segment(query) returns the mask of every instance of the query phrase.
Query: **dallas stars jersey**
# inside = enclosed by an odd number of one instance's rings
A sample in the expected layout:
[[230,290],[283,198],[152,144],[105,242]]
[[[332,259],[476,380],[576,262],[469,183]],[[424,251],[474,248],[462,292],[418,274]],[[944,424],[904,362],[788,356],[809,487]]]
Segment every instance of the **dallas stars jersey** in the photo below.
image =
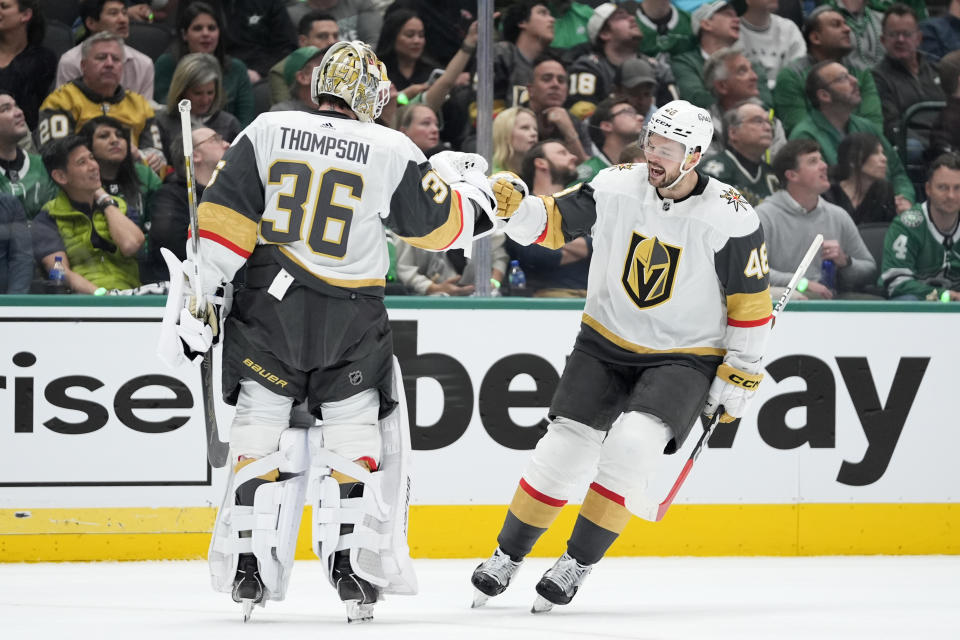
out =
[[119,87],[111,98],[104,98],[92,92],[79,79],[63,85],[47,96],[40,107],[37,135],[38,147],[51,140],[75,133],[88,121],[99,116],[105,115],[115,118],[131,130],[132,143],[141,148],[163,149],[162,140],[153,109],[144,97]]
[[[624,362],[669,356],[714,363],[728,351],[751,363],[761,358],[772,310],[768,287],[768,270],[762,226],[752,207],[734,188],[701,175],[693,193],[680,201],[664,200],[648,182],[646,164],[618,165],[601,171],[590,184],[573,187],[553,196],[525,198],[506,230],[521,243],[530,240],[553,249],[574,238],[589,234],[594,240],[581,338],[590,332],[607,343],[603,356]],[[520,234],[510,233],[513,224],[519,223]]]
[[359,122],[332,112],[270,112],[261,115],[242,132],[227,151],[205,191],[198,211],[201,248],[205,263],[211,264],[229,281],[258,245],[273,245],[275,259],[300,282],[330,290],[328,286],[382,296],[389,260],[383,224],[411,245],[436,251],[447,248],[463,235],[472,236],[474,205],[440,178],[418,148],[404,134],[375,124]]
[[771,167],[763,162],[759,163],[754,173],[750,172],[729,148],[724,148],[723,152],[705,159],[702,163],[702,172],[722,182],[733,185],[748,201],[751,205],[755,207],[777,190],[778,181]]
[[901,214],[893,220],[885,236],[880,282],[889,296],[914,295],[923,300],[932,294],[937,295],[946,289],[960,290],[960,229],[956,229],[951,236],[946,236],[938,230],[929,217],[928,202]]
[[670,19],[664,25],[658,25],[648,18],[639,7],[636,12],[636,19],[643,35],[640,47],[640,52],[649,56],[656,56],[661,53],[678,54],[694,49],[697,45],[697,40],[693,34],[690,14],[672,5]]

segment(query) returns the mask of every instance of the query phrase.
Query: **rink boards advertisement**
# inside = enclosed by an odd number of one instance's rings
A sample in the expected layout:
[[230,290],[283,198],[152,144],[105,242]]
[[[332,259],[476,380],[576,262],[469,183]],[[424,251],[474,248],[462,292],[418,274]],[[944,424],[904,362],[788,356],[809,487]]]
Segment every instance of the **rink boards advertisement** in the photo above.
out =
[[[738,426],[717,430],[664,521],[653,524],[635,518],[611,552],[627,555],[676,555],[875,553],[960,553],[960,467],[953,462],[960,440],[954,403],[960,347],[951,339],[959,318],[951,305],[860,303],[795,303],[778,321],[765,358],[765,378],[748,413]],[[96,304],[79,295],[68,304],[29,306],[30,297],[0,307],[3,336],[0,348],[0,560],[126,559],[203,556],[227,471],[207,466],[199,370],[191,366],[169,369],[154,356],[162,309],[156,301],[126,300]],[[468,557],[488,554],[524,466],[545,425],[547,409],[579,327],[582,305],[574,302],[389,300],[395,352],[403,368],[414,452],[410,541],[413,554],[423,557]],[[697,426],[682,451],[665,458],[651,492],[658,502],[666,494],[699,435]],[[552,555],[561,549],[577,511],[571,504],[534,552]],[[221,439],[228,439],[232,409],[220,403],[218,418]],[[309,555],[309,541],[302,530],[303,553]]]

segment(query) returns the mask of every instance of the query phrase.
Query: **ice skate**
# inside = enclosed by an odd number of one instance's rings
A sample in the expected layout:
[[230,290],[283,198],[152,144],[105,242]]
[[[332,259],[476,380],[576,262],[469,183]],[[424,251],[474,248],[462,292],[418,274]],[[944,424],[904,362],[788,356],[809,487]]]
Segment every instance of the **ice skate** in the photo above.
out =
[[536,586],[538,596],[531,609],[531,613],[541,613],[550,611],[554,605],[564,605],[570,602],[585,579],[592,569],[592,565],[582,565],[574,559],[566,552],[551,568],[547,570]]
[[259,575],[259,570],[256,558],[253,554],[241,554],[238,561],[238,565],[231,598],[242,605],[243,622],[247,622],[252,614],[253,606],[258,605],[263,606],[264,593],[262,580]]
[[351,567],[348,549],[335,554],[333,570],[333,576],[339,597],[346,606],[348,623],[365,622],[373,619],[373,607],[380,597],[376,587],[356,574]]
[[521,565],[522,561],[514,561],[498,547],[490,558],[479,565],[472,574],[471,581],[475,589],[474,599],[471,608],[480,608],[492,597],[501,594],[509,585],[511,580]]

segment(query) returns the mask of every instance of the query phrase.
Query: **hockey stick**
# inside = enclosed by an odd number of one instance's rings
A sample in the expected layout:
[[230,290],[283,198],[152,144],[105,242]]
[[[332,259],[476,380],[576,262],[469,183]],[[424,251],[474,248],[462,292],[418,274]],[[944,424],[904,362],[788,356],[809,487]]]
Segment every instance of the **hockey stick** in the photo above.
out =
[[[691,470],[693,465],[705,446],[724,412],[724,408],[721,404],[716,410],[714,414],[704,426],[704,431],[693,450],[665,499],[658,505],[646,500],[641,496],[628,496],[625,501],[628,510],[637,515],[651,521],[660,521],[670,507]],[[787,304],[797,284],[818,252],[823,241],[823,236],[819,233],[814,239],[782,294],[772,310],[771,331],[775,324],[777,317]]]
[[[185,99],[179,102],[178,106],[180,114],[189,209],[191,242],[193,257],[194,272],[191,276],[197,303],[196,308],[197,317],[203,318],[206,306],[200,280],[199,229],[192,154],[193,150],[191,118],[191,100]],[[208,464],[216,469],[225,465],[228,454],[229,445],[219,439],[214,396],[213,381],[212,347],[203,354],[200,367],[205,427],[206,431]]]

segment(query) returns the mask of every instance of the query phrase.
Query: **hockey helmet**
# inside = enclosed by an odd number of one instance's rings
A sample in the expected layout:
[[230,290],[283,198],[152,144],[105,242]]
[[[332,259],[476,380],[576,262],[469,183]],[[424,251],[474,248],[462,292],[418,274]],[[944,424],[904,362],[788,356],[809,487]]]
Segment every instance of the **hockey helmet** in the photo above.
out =
[[321,95],[330,95],[343,99],[355,113],[360,121],[371,122],[377,118],[390,98],[390,84],[385,67],[367,44],[361,41],[343,41],[331,45],[318,66],[314,68],[311,83],[311,98],[318,103]]
[[674,100],[660,107],[651,117],[641,137],[641,147],[645,147],[650,134],[658,134],[668,139],[678,142],[684,146],[684,156],[681,162],[681,177],[693,169],[699,161],[685,171],[682,166],[693,153],[699,149],[702,158],[711,143],[714,133],[713,121],[708,111],[683,100]]

